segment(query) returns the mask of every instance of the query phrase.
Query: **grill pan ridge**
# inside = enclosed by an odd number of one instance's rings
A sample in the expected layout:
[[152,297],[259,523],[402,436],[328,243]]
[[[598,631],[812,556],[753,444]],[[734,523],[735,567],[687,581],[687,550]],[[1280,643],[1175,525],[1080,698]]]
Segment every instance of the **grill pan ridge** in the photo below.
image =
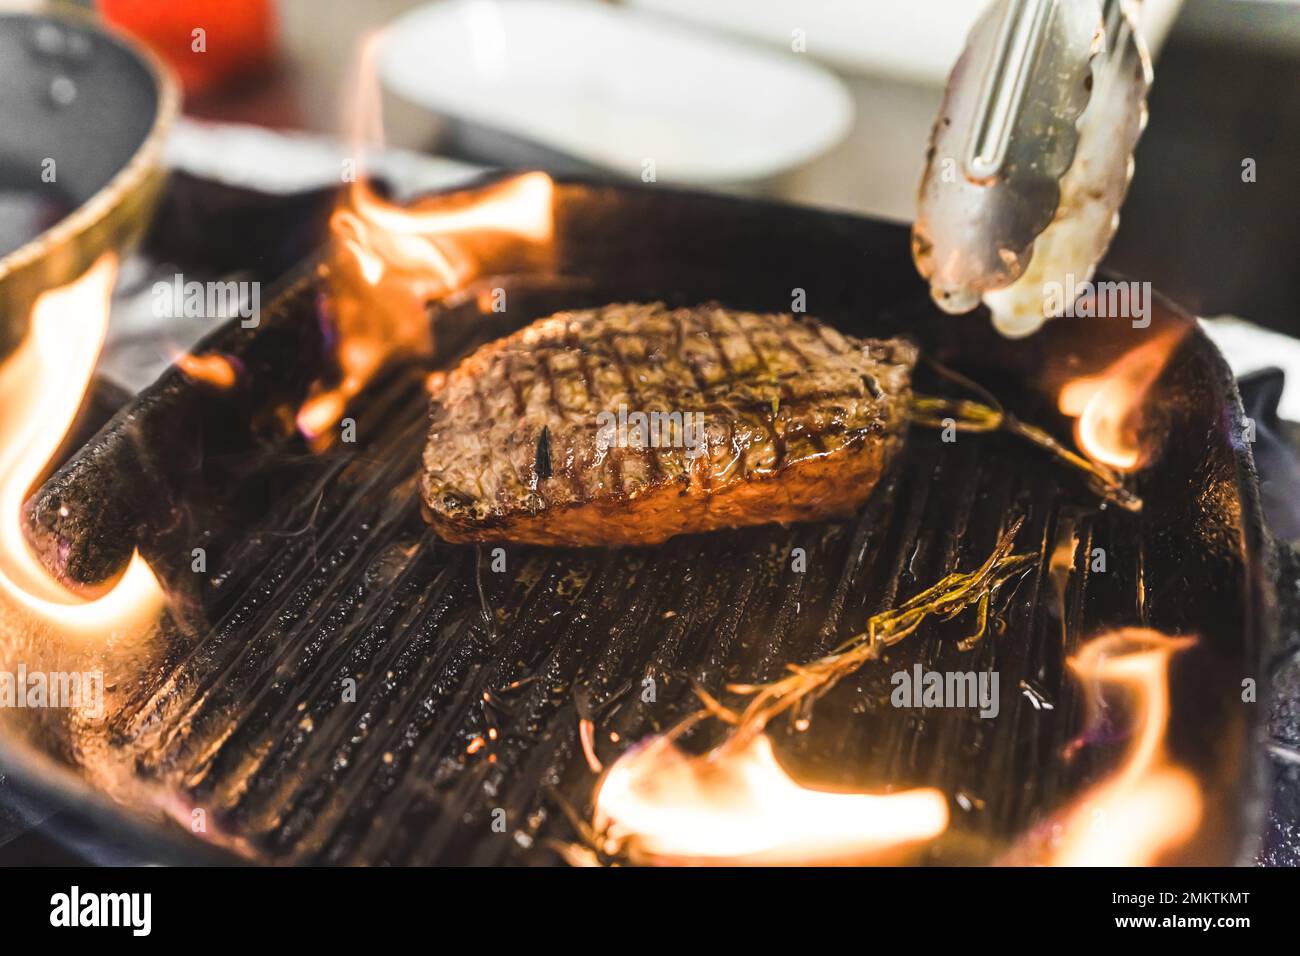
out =
[[[279,287],[256,330],[227,326],[201,345],[239,357],[246,376],[232,393],[211,392],[171,371],[125,409],[32,496],[28,516],[39,550],[67,580],[100,580],[138,545],[178,597],[154,665],[118,674],[100,760],[170,796],[162,803],[183,823],[203,808],[210,841],[264,863],[554,863],[550,841],[574,838],[562,808],[587,816],[596,779],[578,747],[578,720],[592,719],[601,761],[694,708],[694,685],[719,694],[726,683],[759,679],[827,651],[870,617],[954,570],[976,566],[1015,515],[1026,516],[1017,546],[1038,553],[1039,565],[1005,593],[994,631],[970,653],[956,650],[968,622],[928,625],[822,698],[805,733],[773,725],[777,754],[802,781],[845,789],[930,784],[955,797],[953,826],[924,859],[960,863],[991,858],[1106,769],[1103,758],[1062,759],[1081,722],[1081,697],[1064,664],[1082,641],[1108,627],[1141,624],[1199,637],[1173,668],[1170,752],[1204,779],[1207,818],[1187,860],[1237,862],[1248,858],[1261,815],[1259,718],[1237,699],[1276,628],[1273,585],[1250,454],[1232,376],[1190,319],[1161,304],[1150,329],[1097,336],[1084,320],[1061,320],[1024,343],[999,340],[982,319],[951,320],[932,311],[910,265],[905,228],[837,214],[649,188],[562,185],[557,192],[557,241],[548,256],[511,262],[476,286],[508,288],[511,326],[476,311],[474,286],[433,309],[444,364],[471,345],[555,310],[618,300],[663,300],[678,306],[716,299],[732,309],[788,310],[793,288],[806,290],[809,312],[854,335],[910,334],[933,357],[989,385],[1024,418],[1060,425],[1033,385],[1041,370],[1068,359],[1094,369],[1164,328],[1187,326],[1185,338],[1156,391],[1170,434],[1200,438],[1166,442],[1157,466],[1139,475],[1140,516],[1100,507],[1079,480],[1036,451],[1002,436],[964,436],[951,445],[918,428],[865,506],[849,519],[679,538],[659,548],[608,552],[506,547],[506,573],[492,572],[489,550],[440,543],[421,520],[415,486],[426,421],[424,368],[396,367],[355,404],[357,442],[316,456],[275,437],[273,409],[299,401],[328,363],[318,319],[328,304],[317,261],[308,262]],[[897,711],[888,705],[890,674],[918,663],[929,669],[998,670],[1002,709],[995,721],[964,711]],[[187,555],[200,544],[209,555],[206,575],[191,574]],[[1109,556],[1105,574],[1089,569],[1094,547]],[[793,549],[807,552],[807,572],[791,569]],[[1067,542],[1073,559],[1052,563]]]

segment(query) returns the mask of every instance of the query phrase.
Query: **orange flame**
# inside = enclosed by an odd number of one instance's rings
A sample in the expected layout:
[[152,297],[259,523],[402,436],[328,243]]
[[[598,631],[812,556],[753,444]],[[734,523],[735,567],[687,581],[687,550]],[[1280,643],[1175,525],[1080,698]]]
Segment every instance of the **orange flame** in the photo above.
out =
[[1147,462],[1150,453],[1143,443],[1142,429],[1144,424],[1143,408],[1149,390],[1156,381],[1181,337],[1180,333],[1166,333],[1130,351],[1097,375],[1080,377],[1068,381],[1060,390],[1058,403],[1061,413],[1076,418],[1075,437],[1079,449],[1092,460],[1121,472],[1133,472]]
[[948,804],[941,792],[927,788],[880,795],[819,791],[800,786],[777,762],[768,736],[759,734],[736,746],[725,746],[702,756],[689,756],[664,736],[626,751],[607,772],[597,793],[595,824],[611,852],[623,852],[634,862],[661,865],[807,865],[879,862],[898,857],[908,848],[941,835],[948,825]]
[[231,360],[217,353],[208,353],[201,355],[186,352],[175,357],[175,364],[187,377],[193,380],[221,390],[231,389],[238,381],[238,372]]
[[28,336],[0,368],[0,406],[6,410],[0,425],[0,588],[11,601],[66,634],[105,636],[153,622],[161,608],[164,595],[153,573],[138,553],[134,553],[125,571],[108,592],[88,602],[72,594],[50,576],[31,552],[25,539],[21,517],[24,500],[71,427],[91,378],[106,333],[111,291],[116,274],[117,258],[107,252],[83,275],[67,285],[44,292],[34,303]]
[[[303,404],[298,416],[298,429],[316,445],[342,416],[348,404],[387,362],[400,355],[431,355],[434,344],[426,304],[462,288],[479,273],[480,266],[465,243],[457,240],[472,235],[503,234],[534,243],[550,242],[553,231],[553,181],[543,172],[524,174],[479,190],[469,197],[435,197],[407,208],[380,197],[366,181],[363,170],[359,170],[329,222],[335,252],[330,271],[339,382],[332,388],[320,389]],[[374,35],[363,42],[358,69],[357,100],[352,107],[353,147],[359,156],[382,141],[382,118],[374,65],[379,39]]]
[[298,427],[309,440],[317,440],[340,419],[347,405],[386,363],[399,355],[432,355],[435,340],[425,305],[462,288],[479,273],[479,265],[455,237],[472,234],[503,233],[534,243],[551,239],[553,183],[545,173],[528,173],[477,191],[469,204],[436,199],[407,209],[381,199],[364,183],[355,183],[348,198],[330,219],[335,252],[331,276],[340,381],[336,386],[317,392],[304,403],[298,416]]
[[1103,685],[1125,690],[1133,701],[1133,738],[1120,770],[1082,796],[1066,813],[1050,851],[1050,863],[1063,866],[1078,865],[1138,866],[1156,864],[1163,854],[1193,836],[1202,816],[1202,798],[1194,775],[1169,761],[1164,742],[1169,714],[1168,669],[1171,656],[1194,643],[1194,638],[1174,638],[1146,628],[1126,628],[1100,636],[1087,644],[1069,665],[1082,680],[1092,682],[1090,704],[1093,723],[1096,719]]

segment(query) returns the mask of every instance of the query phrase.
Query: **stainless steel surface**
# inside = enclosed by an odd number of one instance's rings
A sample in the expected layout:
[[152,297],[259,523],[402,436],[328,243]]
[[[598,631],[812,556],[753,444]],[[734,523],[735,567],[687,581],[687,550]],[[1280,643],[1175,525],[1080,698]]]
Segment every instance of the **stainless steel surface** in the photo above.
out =
[[972,311],[982,300],[992,309],[996,326],[1007,335],[1027,335],[1059,311],[1060,303],[1043,293],[1048,282],[1087,281],[1108,246],[1131,174],[1133,149],[1145,123],[1145,99],[1150,80],[1149,58],[1131,23],[1133,5],[1124,1],[1001,0],[990,8],[972,31],[966,51],[955,65],[933,133],[913,237],[914,258],[941,309],[956,314]]
[[977,124],[965,165],[968,178],[979,183],[988,182],[1001,174],[1006,162],[1013,129],[1024,106],[1037,53],[1043,44],[1054,4],[1053,0],[1013,0],[1006,8],[999,30],[995,58],[985,78],[983,92],[975,115]]
[[1008,287],[987,292],[984,297],[998,328],[1008,335],[1030,334],[1048,319],[1058,317],[1069,304],[1065,296],[1050,296],[1046,290],[1079,288],[1091,280],[1118,227],[1119,216],[1134,170],[1134,152],[1147,121],[1146,96],[1151,83],[1151,64],[1145,47],[1130,18],[1131,4],[1116,0],[1106,5],[1106,55],[1095,60],[1092,98],[1079,124],[1077,149],[1073,164],[1061,180],[1059,202],[1052,222],[1034,243],[1031,261],[1022,276]]
[[[67,283],[86,271],[104,251],[126,248],[142,233],[162,182],[162,142],[179,108],[179,88],[159,60],[137,42],[102,29],[92,18],[67,10],[56,16],[0,15],[0,226],[6,233],[0,240],[0,355],[9,352],[25,335],[30,307],[40,292]],[[8,212],[14,209],[39,209],[16,231]]]

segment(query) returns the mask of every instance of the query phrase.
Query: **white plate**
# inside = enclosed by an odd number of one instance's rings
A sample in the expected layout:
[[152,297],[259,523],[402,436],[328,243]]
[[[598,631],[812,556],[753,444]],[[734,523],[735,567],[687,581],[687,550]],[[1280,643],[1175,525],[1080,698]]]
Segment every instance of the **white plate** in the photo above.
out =
[[852,125],[852,102],[842,82],[801,54],[769,50],[644,14],[572,0],[444,0],[402,15],[385,29],[379,74],[390,91],[429,110],[517,136],[637,179],[651,160],[657,180],[705,184],[754,181],[769,178],[805,163],[837,143]]
[[[787,48],[794,30],[801,31],[809,55],[849,72],[865,75],[897,77],[926,85],[943,85],[954,63],[964,47],[969,29],[991,0],[627,0],[634,7]],[[1145,39],[1153,50],[1158,48],[1183,0],[1144,0],[1139,9]]]

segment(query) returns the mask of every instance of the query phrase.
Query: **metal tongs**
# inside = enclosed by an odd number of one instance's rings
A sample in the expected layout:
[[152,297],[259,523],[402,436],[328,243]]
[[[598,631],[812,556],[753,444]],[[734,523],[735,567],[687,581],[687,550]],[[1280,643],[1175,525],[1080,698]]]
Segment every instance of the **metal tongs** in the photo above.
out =
[[996,0],[971,30],[965,51],[954,66],[932,135],[913,234],[913,257],[937,304],[952,314],[970,312],[982,301],[990,308],[996,328],[1008,336],[1028,335],[1070,305],[1048,289],[1078,289],[1088,282],[1113,237],[1132,172],[1134,149],[1146,122],[1146,98],[1152,77],[1149,56],[1136,28],[1133,0]]

